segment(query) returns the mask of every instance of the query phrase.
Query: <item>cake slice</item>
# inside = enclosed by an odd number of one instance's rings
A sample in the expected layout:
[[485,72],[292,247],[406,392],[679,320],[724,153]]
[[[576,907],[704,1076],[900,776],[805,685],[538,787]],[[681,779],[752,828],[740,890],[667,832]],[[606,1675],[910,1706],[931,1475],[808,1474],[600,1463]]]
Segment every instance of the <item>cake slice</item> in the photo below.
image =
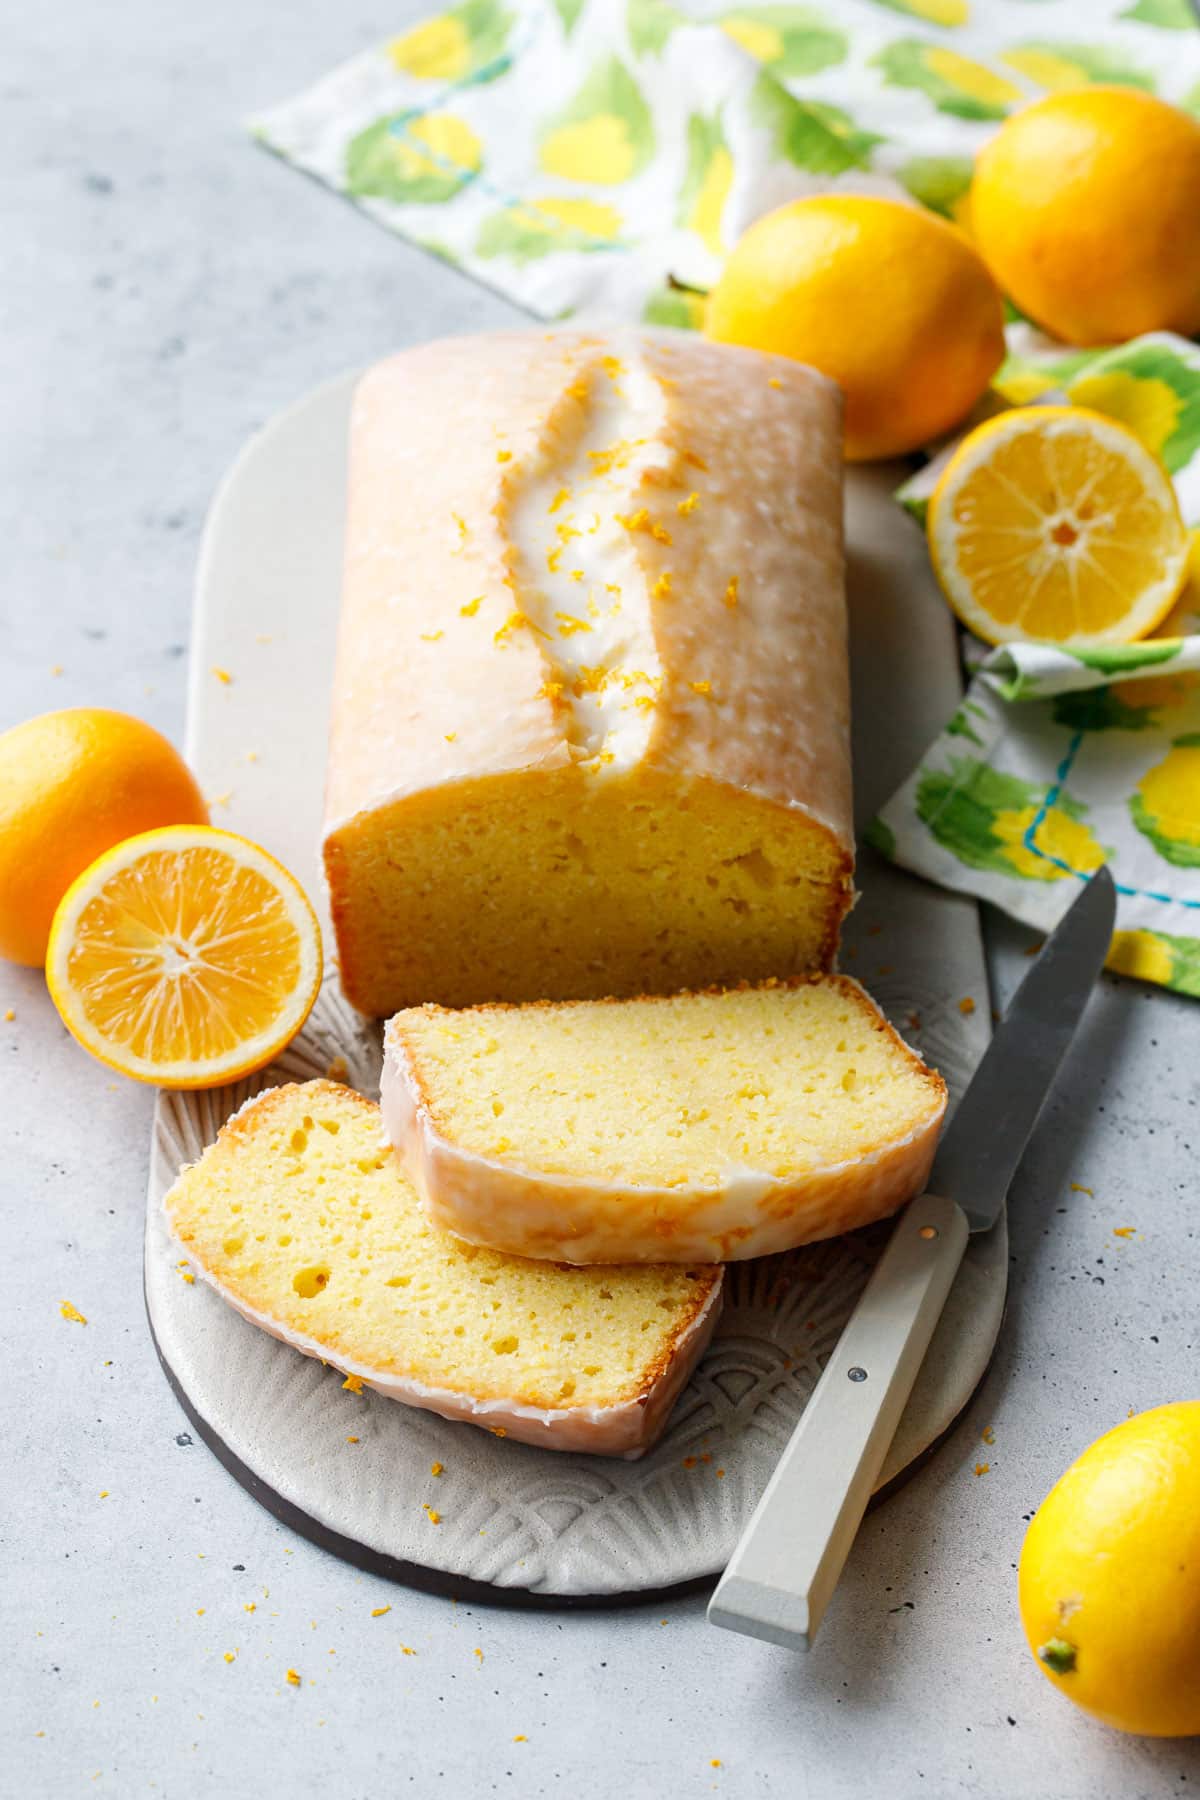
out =
[[924,1186],[946,1102],[945,1084],[900,1038],[858,984],[842,975],[659,998],[480,1007],[456,1012],[429,1005],[399,1012],[386,1029],[382,1102],[385,1130],[435,1222],[471,1242],[516,1254],[577,1263],[726,1261],[763,1255],[847,1231],[890,1213]]
[[326,1361],[388,1397],[544,1447],[634,1457],[652,1445],[710,1337],[720,1310],[722,1271],[715,1267],[573,1268],[509,1257],[463,1243],[432,1225],[382,1137],[378,1107],[350,1089],[326,1080],[267,1089],[237,1112],[197,1163],[182,1171],[163,1201],[171,1229],[197,1269],[244,1317],[302,1352]]

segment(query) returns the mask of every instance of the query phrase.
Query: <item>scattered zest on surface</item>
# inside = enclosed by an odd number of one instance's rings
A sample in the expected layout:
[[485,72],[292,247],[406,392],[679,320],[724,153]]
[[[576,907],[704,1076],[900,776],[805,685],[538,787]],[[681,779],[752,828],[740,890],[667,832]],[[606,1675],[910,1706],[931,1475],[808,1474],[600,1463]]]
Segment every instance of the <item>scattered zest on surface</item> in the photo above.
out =
[[60,1307],[60,1312],[63,1319],[69,1321],[87,1325],[87,1318],[76,1309],[70,1301],[62,1300]]

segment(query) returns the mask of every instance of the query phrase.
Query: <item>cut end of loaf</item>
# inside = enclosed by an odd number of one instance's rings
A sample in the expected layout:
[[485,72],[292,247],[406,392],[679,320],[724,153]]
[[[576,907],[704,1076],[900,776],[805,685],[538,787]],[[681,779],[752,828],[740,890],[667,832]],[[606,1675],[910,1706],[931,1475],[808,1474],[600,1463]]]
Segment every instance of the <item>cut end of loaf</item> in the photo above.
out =
[[566,768],[518,773],[421,792],[353,820],[326,837],[325,857],[344,988],[355,1006],[376,1017],[426,1000],[459,1007],[482,1002],[627,996],[825,969],[834,957],[841,921],[852,899],[852,859],[831,832],[805,814],[709,781],[682,782],[651,769],[612,778],[599,769]]
[[454,1012],[431,1005],[399,1013],[387,1030],[383,1105],[385,1125],[436,1218],[472,1240],[583,1262],[605,1258],[748,1258],[868,1224],[906,1201],[926,1180],[946,1100],[944,1082],[901,1040],[860,987],[847,977],[833,976],[629,1001],[486,1007]]
[[196,1165],[183,1171],[163,1202],[173,1232],[199,1269],[240,1310],[283,1339],[402,1399],[541,1443],[630,1453],[650,1441],[707,1338],[719,1296],[720,1271],[713,1268],[576,1269],[515,1259],[463,1243],[431,1225],[383,1138],[377,1106],[337,1083],[318,1081],[268,1090],[237,1113]]

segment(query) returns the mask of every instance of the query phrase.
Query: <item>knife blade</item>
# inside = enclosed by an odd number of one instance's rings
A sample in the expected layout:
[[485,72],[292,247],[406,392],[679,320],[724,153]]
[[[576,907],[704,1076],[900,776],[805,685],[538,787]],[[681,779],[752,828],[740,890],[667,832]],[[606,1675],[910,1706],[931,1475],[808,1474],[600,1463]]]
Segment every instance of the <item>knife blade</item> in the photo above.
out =
[[931,1191],[955,1200],[965,1212],[972,1233],[989,1229],[999,1217],[1007,1192],[1107,953],[1115,920],[1116,890],[1105,864],[1085,885],[1045,944],[1017,990],[940,1142],[929,1184]]
[[810,1648],[844,1564],[965,1251],[969,1233],[993,1225],[1108,950],[1115,914],[1115,886],[1103,866],[1086,884],[1029,969],[955,1113],[934,1163],[929,1189],[903,1212],[708,1606],[709,1622],[791,1648]]

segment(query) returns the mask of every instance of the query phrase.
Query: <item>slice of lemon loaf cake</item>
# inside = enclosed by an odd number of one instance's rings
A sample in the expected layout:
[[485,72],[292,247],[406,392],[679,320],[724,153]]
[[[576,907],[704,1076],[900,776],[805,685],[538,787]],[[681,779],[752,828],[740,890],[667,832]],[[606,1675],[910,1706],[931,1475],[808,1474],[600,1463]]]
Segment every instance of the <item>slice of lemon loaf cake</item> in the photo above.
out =
[[892,1211],[922,1188],[928,1174],[946,1101],[945,1084],[899,1037],[858,984],[844,976],[649,999],[482,1007],[455,1013],[432,1005],[400,1012],[386,1028],[382,1103],[385,1129],[435,1221],[472,1242],[519,1254],[579,1263],[729,1260],[763,1255],[856,1228]]
[[326,1080],[269,1089],[240,1109],[197,1163],[183,1171],[163,1201],[171,1229],[198,1271],[247,1319],[306,1354],[323,1359],[389,1397],[547,1448],[636,1457],[654,1441],[709,1339],[720,1309],[722,1271],[714,1266],[571,1269],[479,1250],[432,1226],[383,1138],[378,1107],[350,1089]]
[[342,981],[349,999],[375,1016],[428,1000],[449,1004],[660,992],[829,968],[852,889],[847,660],[842,549],[841,398],[833,383],[796,362],[667,332],[534,331],[435,342],[390,358],[364,376],[352,412],[345,571],[331,722],[324,852]]

